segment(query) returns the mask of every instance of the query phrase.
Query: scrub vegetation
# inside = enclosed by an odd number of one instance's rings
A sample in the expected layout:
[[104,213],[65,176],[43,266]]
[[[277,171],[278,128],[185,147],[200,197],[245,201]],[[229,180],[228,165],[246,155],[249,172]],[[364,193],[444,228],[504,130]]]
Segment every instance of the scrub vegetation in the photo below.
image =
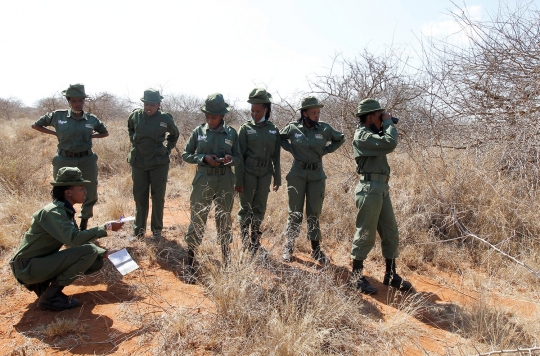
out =
[[[268,261],[252,260],[241,252],[237,223],[231,265],[223,270],[212,221],[199,251],[197,280],[211,307],[176,305],[168,302],[164,292],[179,287],[186,250],[183,238],[188,224],[168,225],[162,242],[126,241],[126,233],[103,239],[101,244],[112,251],[128,245],[133,258],[141,265],[140,280],[125,283],[109,263],[96,276],[82,278],[94,283],[123,284],[130,298],[117,304],[115,316],[135,329],[122,337],[110,332],[111,351],[120,352],[121,342],[135,338],[138,348],[132,354],[251,354],[255,355],[384,354],[486,354],[491,351],[527,349],[530,354],[539,354],[540,308],[539,132],[540,66],[540,12],[520,3],[480,22],[472,19],[464,9],[452,13],[463,28],[457,36],[443,41],[422,38],[422,52],[410,57],[400,48],[388,48],[382,53],[361,52],[354,59],[336,55],[333,69],[311,80],[311,91],[325,102],[320,118],[346,134],[347,143],[323,161],[328,180],[321,224],[323,246],[333,263],[324,269],[309,258],[310,247],[305,238],[305,224],[297,243],[298,261],[284,265],[280,259],[287,214],[286,186],[270,196],[267,213],[261,228],[263,245],[271,253]],[[401,238],[398,272],[416,286],[416,292],[404,294],[382,287],[384,263],[377,245],[366,262],[365,273],[381,289],[377,297],[366,297],[349,288],[350,252],[356,217],[353,194],[357,179],[351,146],[357,102],[364,97],[378,98],[399,119],[400,144],[389,160],[392,171],[390,186]],[[53,97],[40,100],[34,108],[24,108],[16,98],[0,100],[0,115],[5,121],[0,136],[0,297],[4,300],[28,293],[12,279],[7,263],[30,223],[31,214],[50,201],[51,160],[57,144],[54,137],[33,131],[29,126],[51,105],[61,105]],[[88,109],[100,114],[108,126],[110,138],[94,141],[94,151],[98,154],[100,198],[91,225],[133,213],[130,166],[125,162],[129,149],[126,119],[133,104],[105,92],[92,97]],[[80,324],[61,318],[24,334],[26,342],[12,347],[12,355],[46,353],[47,346],[68,350],[89,340]],[[198,108],[203,100],[187,95],[169,95],[163,103],[164,110],[172,113],[182,134],[177,147],[181,151],[192,129],[205,120]],[[172,152],[166,200],[179,202],[178,216],[189,216],[189,191],[195,168],[182,162],[179,152]],[[272,120],[279,128],[297,117],[297,98],[282,98],[272,107]],[[178,285],[163,284],[145,272],[159,267],[175,273]],[[249,117],[249,111],[235,109],[225,118],[234,128]],[[293,161],[285,151],[282,155],[283,177]]]

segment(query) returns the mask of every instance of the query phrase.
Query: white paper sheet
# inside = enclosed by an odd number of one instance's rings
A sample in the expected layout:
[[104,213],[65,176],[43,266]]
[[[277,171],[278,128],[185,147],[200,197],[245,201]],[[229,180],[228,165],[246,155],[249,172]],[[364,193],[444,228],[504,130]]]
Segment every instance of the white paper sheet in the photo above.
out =
[[119,220],[119,222],[125,222],[134,221],[135,219],[135,217],[131,216],[129,217],[121,217]]
[[125,248],[109,255],[108,257],[109,259],[117,269],[123,276],[139,268],[139,267],[129,254]]

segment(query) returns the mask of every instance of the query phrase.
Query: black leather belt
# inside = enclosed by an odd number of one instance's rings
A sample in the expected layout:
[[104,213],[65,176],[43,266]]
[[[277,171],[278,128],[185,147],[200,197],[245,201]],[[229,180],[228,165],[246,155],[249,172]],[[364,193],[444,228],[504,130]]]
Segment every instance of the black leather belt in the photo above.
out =
[[246,162],[250,162],[251,163],[256,167],[266,167],[270,165],[271,163],[271,161],[263,161],[248,157],[246,160]]
[[86,151],[80,152],[75,152],[67,151],[62,149],[58,149],[58,154],[64,156],[71,158],[78,158],[87,156],[92,154],[92,150],[90,149]]
[[13,269],[23,269],[27,267],[31,260],[31,258],[20,258],[12,260],[9,262]]
[[360,173],[360,179],[363,181],[375,181],[387,183],[388,182],[390,177],[387,175],[371,173]]
[[313,163],[309,163],[295,160],[294,164],[298,167],[307,170],[315,170],[319,168],[319,163],[317,162]]
[[199,171],[205,172],[210,175],[224,175],[230,168],[229,166],[213,167],[208,167],[198,166],[197,169]]

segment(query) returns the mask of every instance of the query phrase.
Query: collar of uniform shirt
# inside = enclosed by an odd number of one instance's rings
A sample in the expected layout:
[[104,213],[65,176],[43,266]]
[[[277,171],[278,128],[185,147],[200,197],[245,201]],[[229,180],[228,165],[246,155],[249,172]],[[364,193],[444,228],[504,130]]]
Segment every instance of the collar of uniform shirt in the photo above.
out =
[[75,208],[66,200],[63,201],[63,202],[66,209],[72,210],[75,215],[76,211]]
[[[71,108],[67,110],[69,111],[68,112],[67,117],[71,117],[72,116],[72,112],[73,112]],[[82,115],[81,119],[83,119],[87,120],[87,116],[85,111],[83,111],[83,115]]]
[[252,123],[255,125],[261,126],[265,124],[266,122],[266,118],[264,117],[258,122],[256,122],[254,118],[251,118]]
[[228,131],[225,123],[224,123],[217,129],[211,129],[207,123],[206,123],[203,129],[206,133],[208,130],[219,133],[222,132],[223,132],[227,134]]

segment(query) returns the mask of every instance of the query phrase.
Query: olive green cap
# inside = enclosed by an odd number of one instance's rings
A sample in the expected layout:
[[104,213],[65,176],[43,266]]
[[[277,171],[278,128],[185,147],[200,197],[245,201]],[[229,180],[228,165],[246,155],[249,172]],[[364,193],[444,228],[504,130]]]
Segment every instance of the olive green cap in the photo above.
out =
[[85,94],[85,89],[83,84],[70,84],[68,88],[65,90],[61,92],[63,96],[70,98],[88,98],[89,96]]
[[317,98],[312,96],[308,96],[308,97],[303,98],[301,103],[301,107],[296,110],[304,110],[314,108],[320,108],[324,107],[324,105],[319,103],[318,99]]
[[205,101],[204,105],[200,107],[201,111],[207,114],[214,115],[224,115],[228,113],[231,107],[225,102],[222,94],[219,93],[209,94]]
[[140,100],[145,103],[160,103],[163,98],[160,94],[159,90],[158,90],[150,88],[146,90],[145,89],[143,96]]
[[386,110],[385,109],[381,107],[380,103],[376,100],[370,98],[366,98],[359,102],[358,107],[358,111],[356,115],[358,117],[362,115],[377,111],[384,110]]
[[246,102],[253,104],[257,104],[272,103],[272,95],[262,88],[255,88],[250,92],[248,101]]
[[65,186],[86,185],[91,184],[91,181],[83,180],[82,173],[79,168],[73,167],[63,167],[59,169],[57,174],[56,181],[49,184],[56,186]]

